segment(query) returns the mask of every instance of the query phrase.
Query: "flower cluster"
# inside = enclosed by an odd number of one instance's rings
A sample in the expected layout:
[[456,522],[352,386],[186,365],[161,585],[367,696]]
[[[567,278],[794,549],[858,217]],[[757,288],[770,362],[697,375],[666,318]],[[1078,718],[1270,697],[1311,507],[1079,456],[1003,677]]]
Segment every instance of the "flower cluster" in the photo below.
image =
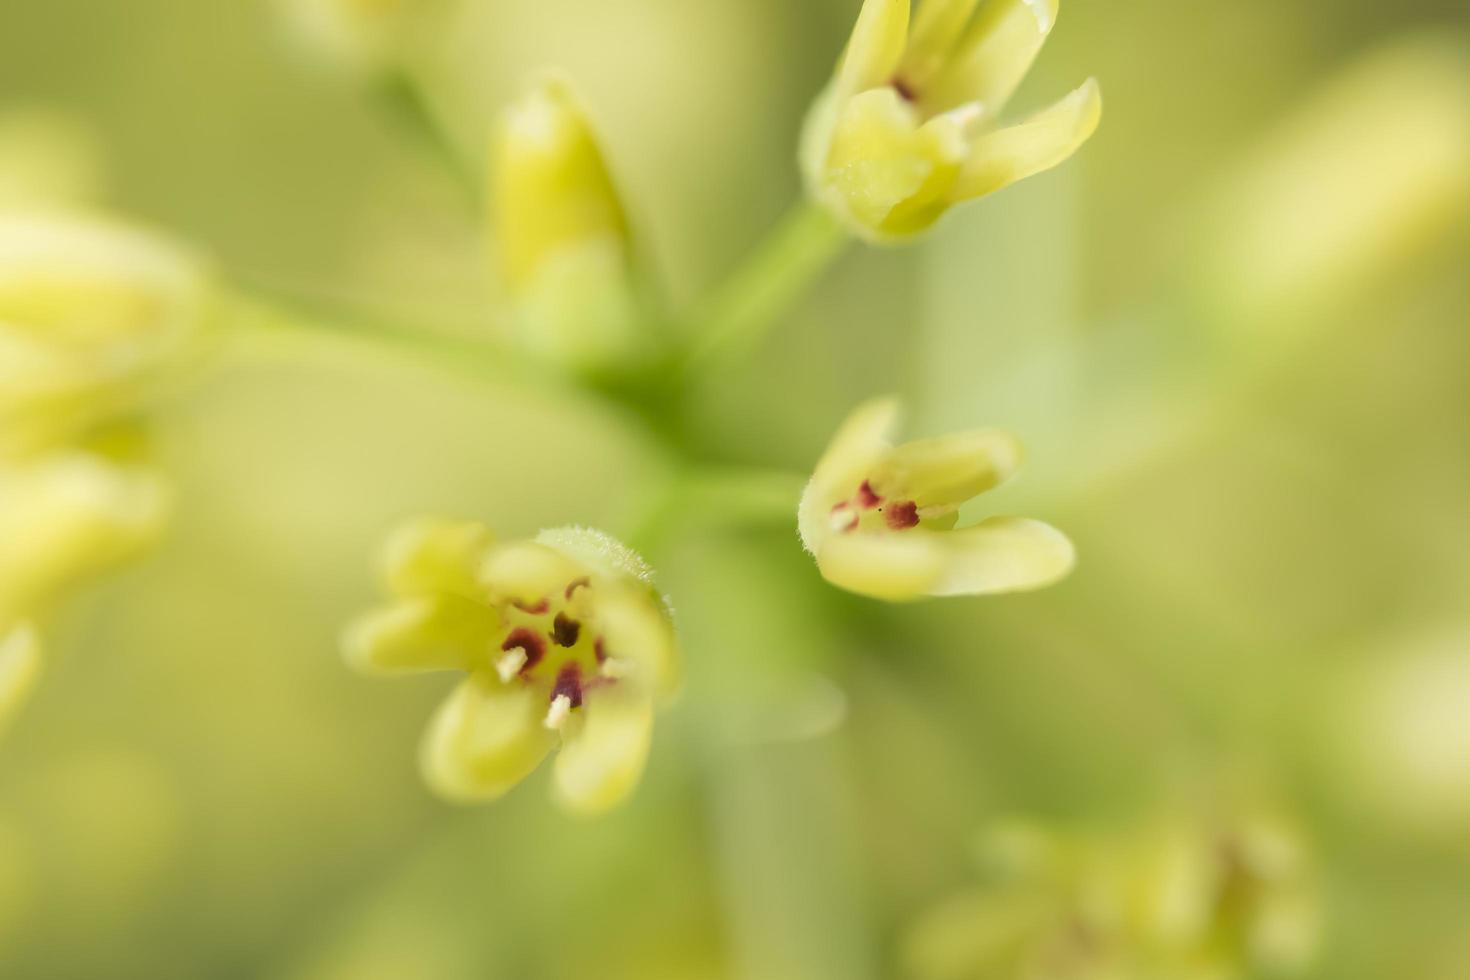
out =
[[164,381],[188,362],[200,341],[208,304],[207,278],[199,262],[170,243],[132,229],[77,215],[21,213],[0,216],[0,543],[0,681],[9,685],[0,702],[12,706],[36,672],[39,644],[34,619],[74,583],[133,554],[156,534],[166,512],[166,486],[146,460],[146,445],[136,418]]
[[380,564],[391,602],[359,619],[349,630],[344,643],[349,662],[365,672],[386,675],[451,669],[467,674],[436,715],[425,738],[422,756],[423,773],[434,790],[454,800],[494,800],[530,774],[559,743],[554,772],[557,799],[575,812],[597,813],[623,800],[640,777],[649,751],[653,707],[672,696],[678,681],[677,652],[668,605],[654,588],[649,568],[638,555],[603,533],[578,527],[547,530],[530,541],[497,543],[488,528],[476,523],[420,520],[398,530],[387,542]]

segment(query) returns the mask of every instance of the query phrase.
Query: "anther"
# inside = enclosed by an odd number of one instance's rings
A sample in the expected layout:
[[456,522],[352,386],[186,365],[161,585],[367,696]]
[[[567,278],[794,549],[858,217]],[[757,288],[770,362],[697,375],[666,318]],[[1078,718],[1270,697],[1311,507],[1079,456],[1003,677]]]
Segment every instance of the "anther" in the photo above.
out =
[[575,645],[580,633],[580,623],[568,617],[563,613],[558,613],[553,622],[552,639],[558,645],[565,648],[569,648]]
[[918,509],[915,501],[904,501],[891,504],[885,508],[884,515],[888,527],[894,530],[904,530],[918,525],[919,521]]
[[513,647],[504,654],[496,663],[496,671],[502,681],[507,683],[519,674],[526,665],[528,660],[526,651],[520,647]]
[[874,491],[869,481],[865,480],[860,486],[855,497],[856,504],[862,509],[868,510],[875,508],[882,502],[883,498]]
[[565,598],[570,599],[572,598],[577,589],[590,586],[590,578],[585,576],[576,579],[567,585],[564,592]]
[[571,698],[564,694],[557,696],[552,700],[544,721],[544,726],[551,730],[560,730],[564,725],[572,707]]
[[829,520],[832,530],[839,532],[848,532],[854,530],[859,522],[859,515],[844,501],[835,506],[832,511]]
[[522,627],[512,631],[503,641],[501,649],[508,653],[519,648],[525,658],[519,672],[528,671],[541,661],[545,652],[545,641],[538,633],[530,629]]

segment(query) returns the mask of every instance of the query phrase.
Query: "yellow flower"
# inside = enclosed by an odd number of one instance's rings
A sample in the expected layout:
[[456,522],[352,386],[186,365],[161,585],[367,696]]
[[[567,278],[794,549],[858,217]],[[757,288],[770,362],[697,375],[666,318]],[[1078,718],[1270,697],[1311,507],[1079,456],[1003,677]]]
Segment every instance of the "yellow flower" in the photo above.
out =
[[802,165],[810,192],[857,235],[874,242],[902,241],[927,229],[954,204],[982,196],[1064,162],[1095,130],[1101,114],[1100,89],[1092,79],[1058,102],[1015,125],[999,126],[997,117],[1026,74],[1055,22],[1058,0],[988,0],[976,14],[977,0],[929,0],[921,5],[910,31],[910,0],[866,0],[835,78],[813,106],[802,137]]
[[677,649],[668,610],[652,584],[650,570],[636,554],[602,532],[581,528],[548,529],[529,541],[498,544],[489,530],[478,523],[418,520],[390,536],[381,563],[391,602],[353,623],[345,638],[345,656],[358,670],[387,675],[436,670],[461,670],[468,674],[438,711],[425,738],[421,762],[427,782],[442,796],[460,801],[497,799],[530,774],[559,742],[553,780],[559,801],[571,811],[596,814],[621,802],[639,781],[649,749],[654,707],[672,694],[677,684]]
[[202,334],[209,294],[202,265],[174,245],[128,228],[76,215],[0,214],[0,457],[67,440],[144,402],[171,369],[177,368]]
[[514,300],[518,341],[535,355],[580,371],[617,370],[637,365],[651,353],[652,335],[636,289],[630,233],[624,210],[587,115],[567,82],[554,77],[543,82],[508,109],[499,128],[493,156],[492,221],[500,273]]
[[1064,577],[1074,565],[1074,547],[1062,533],[1043,523],[1023,518],[993,517],[969,527],[955,528],[961,504],[1005,481],[1019,466],[1022,451],[1014,436],[995,430],[981,430],[892,445],[891,435],[897,424],[900,404],[892,398],[865,403],[849,417],[818,464],[799,504],[799,530],[804,547],[814,556],[824,577],[837,586],[876,598],[902,600],[922,597],[1009,592],[1043,587]]
[[0,615],[0,632],[48,606],[77,580],[97,573],[131,557],[156,537],[167,511],[167,493],[161,480],[146,467],[114,462],[97,453],[68,449],[23,461],[0,463]]

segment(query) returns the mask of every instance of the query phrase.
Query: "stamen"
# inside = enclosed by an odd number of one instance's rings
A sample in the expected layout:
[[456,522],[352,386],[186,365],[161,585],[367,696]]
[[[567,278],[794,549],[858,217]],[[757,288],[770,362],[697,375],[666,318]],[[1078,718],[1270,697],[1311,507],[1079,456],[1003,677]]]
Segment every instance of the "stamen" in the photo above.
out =
[[594,656],[599,664],[603,663],[607,658],[604,641],[601,637],[597,637],[594,643]]
[[507,683],[520,673],[527,663],[528,659],[526,651],[520,647],[513,647],[502,656],[496,663],[496,671],[502,681]]
[[532,615],[541,615],[547,612],[550,608],[549,599],[543,598],[534,603],[527,603],[517,600],[512,603],[518,609]]
[[564,593],[565,598],[571,599],[578,588],[589,587],[591,583],[589,577],[584,576],[574,580],[566,586]]
[[571,699],[566,695],[558,695],[552,700],[544,721],[544,726],[551,730],[559,730],[563,727],[572,707]]
[[895,530],[904,530],[918,525],[919,521],[918,508],[914,501],[895,502],[884,509],[885,520],[889,528]]
[[570,702],[571,707],[576,708],[582,706],[583,694],[580,669],[576,663],[568,663],[563,666],[558,674],[551,693],[554,698],[565,696]]
[[545,640],[536,632],[526,628],[518,628],[510,633],[503,642],[501,649],[507,652],[517,648],[523,652],[526,659],[519,670],[523,673],[532,669],[543,659],[545,651]]
[[859,515],[844,501],[833,508],[829,520],[832,530],[841,533],[852,531],[856,528],[859,522]]
[[884,499],[873,490],[869,481],[865,479],[860,486],[854,500],[860,508],[866,510],[876,508]]
[[552,635],[553,641],[558,645],[565,648],[569,648],[575,645],[580,633],[580,623],[568,617],[563,613],[558,613],[554,620]]
[[623,658],[613,657],[602,661],[600,675],[610,680],[617,680],[627,678],[632,670],[633,665],[627,660]]

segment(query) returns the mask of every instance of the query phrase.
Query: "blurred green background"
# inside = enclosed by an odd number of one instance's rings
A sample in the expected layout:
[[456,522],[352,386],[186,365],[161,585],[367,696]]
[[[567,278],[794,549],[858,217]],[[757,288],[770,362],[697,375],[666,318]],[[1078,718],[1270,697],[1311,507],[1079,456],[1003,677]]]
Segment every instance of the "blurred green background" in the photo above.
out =
[[[423,511],[483,519],[509,537],[572,521],[625,532],[666,476],[654,447],[592,407],[486,384],[346,344],[280,335],[231,337],[214,370],[159,414],[159,453],[178,486],[178,514],[164,547],[68,607],[52,628],[57,658],[0,750],[0,970],[5,977],[554,978],[841,980],[904,976],[903,937],[928,907],[974,880],[973,836],[995,818],[1126,824],[1179,786],[1247,772],[1298,825],[1320,875],[1324,938],[1310,977],[1446,980],[1470,976],[1470,436],[1470,11],[1461,0],[1071,0],[1018,103],[1035,107],[1095,73],[1107,100],[1103,127],[1072,163],[953,215],[918,248],[848,252],[754,362],[700,395],[696,431],[726,461],[808,470],[846,410],[875,392],[902,390],[920,432],[1003,425],[1027,440],[1029,468],[980,510],[1030,514],[1068,530],[1082,558],[1069,581],[1036,595],[884,607],[826,588],[787,526],[729,527],[694,515],[653,557],[681,615],[690,688],[657,728],[649,774],[630,806],[591,824],[553,810],[540,773],[498,805],[456,810],[429,797],[414,768],[419,731],[450,681],[375,684],[346,672],[335,649],[339,625],[371,599],[368,555],[394,519]],[[418,329],[474,333],[492,308],[479,209],[352,81],[294,40],[277,5],[236,0],[8,0],[0,9],[0,169],[40,152],[40,171],[96,190],[110,206],[208,250],[227,277],[329,297]],[[714,285],[800,192],[793,158],[797,128],[851,29],[854,0],[471,0],[437,7],[414,36],[413,64],[462,151],[480,157],[494,112],[542,65],[561,65],[585,91],[658,277],[677,306]]]

